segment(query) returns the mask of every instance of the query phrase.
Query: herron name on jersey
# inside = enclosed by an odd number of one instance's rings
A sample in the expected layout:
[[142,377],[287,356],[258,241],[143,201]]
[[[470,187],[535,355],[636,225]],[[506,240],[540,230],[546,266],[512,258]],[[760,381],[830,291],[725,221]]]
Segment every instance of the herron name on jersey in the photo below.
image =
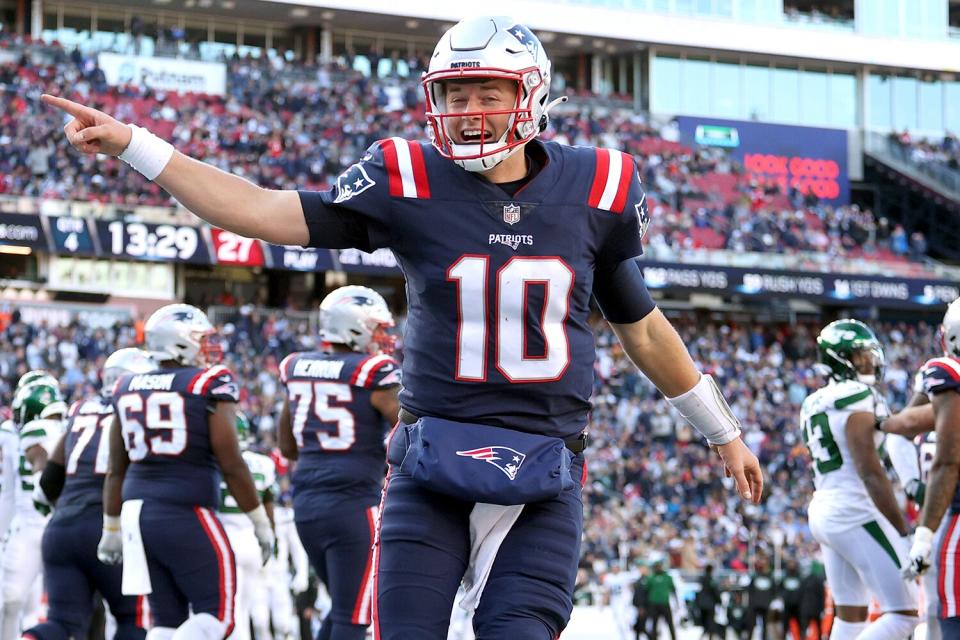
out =
[[[889,415],[889,411],[884,399],[874,388],[858,381],[845,380],[831,383],[807,397],[801,406],[801,426],[803,437],[813,460],[815,491],[814,499],[830,508],[831,520],[841,525],[855,526],[881,517],[856,469],[850,450],[846,433],[847,420],[853,413],[866,412],[879,416]],[[879,449],[885,436],[878,431],[874,436],[874,445]]]
[[384,435],[390,426],[369,401],[374,391],[396,387],[400,382],[399,363],[386,354],[302,352],[289,355],[280,365],[280,378],[286,389],[290,405],[291,425],[300,455],[293,476],[295,509],[299,514],[321,513],[338,499],[353,498],[363,500],[370,504],[378,503],[385,470]]

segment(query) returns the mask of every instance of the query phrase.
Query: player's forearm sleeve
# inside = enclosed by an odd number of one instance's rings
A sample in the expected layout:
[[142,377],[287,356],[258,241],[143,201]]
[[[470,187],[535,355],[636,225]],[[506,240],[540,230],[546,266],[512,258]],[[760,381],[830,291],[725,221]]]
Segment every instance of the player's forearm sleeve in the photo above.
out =
[[51,504],[55,502],[59,497],[62,491],[65,481],[65,470],[64,466],[49,459],[39,479],[40,487]]
[[900,435],[888,434],[886,438],[885,447],[901,485],[905,486],[912,480],[918,480],[920,476],[920,470],[917,450],[912,441]]
[[371,250],[369,237],[361,218],[348,212],[329,206],[323,192],[298,191],[305,219],[309,232],[309,246],[330,249],[355,248],[367,251]]
[[604,316],[608,321],[618,324],[627,324],[639,321],[648,315],[656,306],[646,286],[639,263],[634,257],[609,267],[598,267],[594,275],[593,293]]

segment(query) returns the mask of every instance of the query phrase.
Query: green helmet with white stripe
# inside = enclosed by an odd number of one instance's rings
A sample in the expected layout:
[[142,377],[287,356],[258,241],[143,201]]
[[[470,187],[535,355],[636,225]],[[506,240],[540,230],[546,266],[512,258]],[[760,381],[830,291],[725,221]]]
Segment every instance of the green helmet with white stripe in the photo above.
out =
[[[863,322],[853,319],[841,319],[831,323],[822,330],[817,338],[817,342],[820,362],[829,368],[831,378],[838,380],[854,380],[870,385],[882,378],[885,361],[882,347],[874,332]],[[859,370],[866,364],[872,364],[872,370],[868,373]],[[866,354],[868,360],[864,361],[860,354]]]
[[18,427],[22,428],[28,423],[37,419],[52,419],[61,418],[67,413],[67,406],[63,399],[58,386],[45,380],[37,380],[18,390],[14,402],[13,408],[14,420]]

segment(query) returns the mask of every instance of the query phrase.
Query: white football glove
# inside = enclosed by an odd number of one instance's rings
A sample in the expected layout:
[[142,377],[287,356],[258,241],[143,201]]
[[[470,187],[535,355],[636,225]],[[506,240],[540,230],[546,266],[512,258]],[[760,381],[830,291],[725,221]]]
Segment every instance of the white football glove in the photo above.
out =
[[245,514],[250,518],[254,525],[254,532],[260,546],[263,566],[273,554],[275,545],[275,536],[264,507],[261,503],[254,509]]
[[933,530],[922,526],[917,528],[914,534],[914,539],[909,554],[907,566],[903,568],[901,573],[904,579],[911,580],[921,575],[930,568],[931,564],[930,558],[932,550],[933,536]]
[[291,584],[291,588],[294,594],[298,595],[306,591],[309,585],[308,572],[304,571],[304,572],[295,574]]
[[109,516],[105,514],[104,517],[102,535],[97,550],[97,557],[103,563],[109,565],[115,565],[122,562],[122,549],[123,543],[120,524],[120,518],[117,516]]

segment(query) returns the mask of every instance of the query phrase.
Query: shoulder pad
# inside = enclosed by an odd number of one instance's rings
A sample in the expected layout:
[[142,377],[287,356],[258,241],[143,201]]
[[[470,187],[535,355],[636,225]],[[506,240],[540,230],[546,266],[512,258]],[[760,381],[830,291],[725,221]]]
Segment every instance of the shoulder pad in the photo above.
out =
[[835,409],[839,410],[856,408],[857,409],[864,409],[868,407],[859,405],[865,401],[869,401],[871,409],[875,402],[874,392],[871,387],[858,381],[843,381],[835,386],[833,393],[833,404]]
[[292,370],[292,366],[296,359],[300,354],[295,352],[288,355],[279,363],[279,376],[281,383],[286,384],[289,379]]
[[921,370],[923,391],[928,394],[935,394],[950,390],[960,390],[960,361],[949,357],[939,357],[928,360]]
[[390,356],[385,354],[378,354],[366,358],[358,362],[350,380],[352,386],[368,388],[378,388],[387,387],[399,384],[399,363]]
[[239,386],[230,370],[225,366],[217,365],[209,368],[200,370],[189,382],[187,391],[194,395],[204,396],[214,401],[239,402]]
[[616,213],[622,213],[625,207],[632,180],[638,173],[632,156],[617,150],[597,148],[592,182],[588,198],[588,206]]

